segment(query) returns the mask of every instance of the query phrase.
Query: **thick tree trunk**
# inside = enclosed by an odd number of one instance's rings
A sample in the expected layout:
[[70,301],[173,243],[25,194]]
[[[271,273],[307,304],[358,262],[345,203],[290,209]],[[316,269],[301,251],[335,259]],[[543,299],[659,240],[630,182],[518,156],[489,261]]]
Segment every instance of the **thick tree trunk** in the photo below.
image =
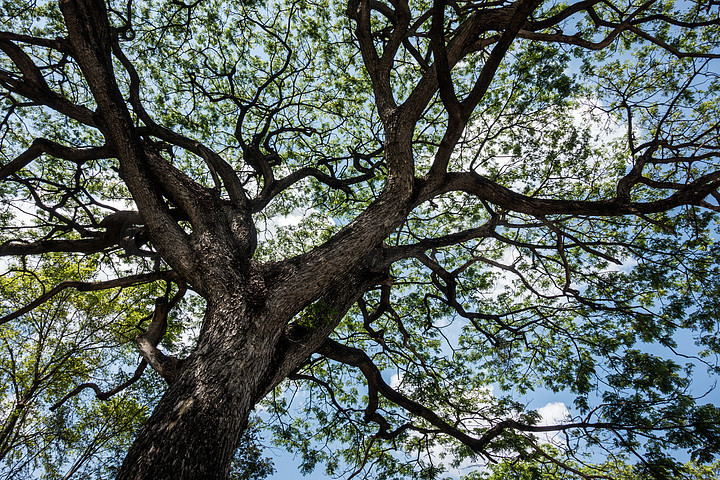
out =
[[124,461],[117,478],[122,480],[203,479],[201,480],[225,479],[241,435],[247,424],[248,417],[260,395],[265,391],[272,375],[269,371],[281,329],[262,318],[248,318],[250,314],[238,299],[229,298],[208,307],[202,333],[196,351],[182,363],[176,378],[135,440]]
[[[386,274],[360,265],[327,291],[318,301],[315,316],[305,318],[307,326],[287,322],[298,312],[282,304],[255,306],[249,299],[250,295],[238,287],[235,294],[225,294],[209,303],[196,349],[181,365],[173,382],[131,447],[118,474],[118,480],[187,480],[196,479],[209,480],[226,478],[235,452],[254,405],[317,350],[348,310],[368,287],[381,281]],[[287,304],[292,304],[291,299],[300,292],[285,289]]]

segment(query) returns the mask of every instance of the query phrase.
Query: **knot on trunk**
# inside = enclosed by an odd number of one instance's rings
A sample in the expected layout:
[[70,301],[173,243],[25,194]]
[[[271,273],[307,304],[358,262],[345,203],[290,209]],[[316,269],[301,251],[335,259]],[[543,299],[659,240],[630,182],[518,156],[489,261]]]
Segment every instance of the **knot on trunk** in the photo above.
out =
[[250,308],[257,309],[262,308],[265,304],[268,291],[264,276],[256,264],[252,260],[248,270],[247,277],[242,289],[244,298]]

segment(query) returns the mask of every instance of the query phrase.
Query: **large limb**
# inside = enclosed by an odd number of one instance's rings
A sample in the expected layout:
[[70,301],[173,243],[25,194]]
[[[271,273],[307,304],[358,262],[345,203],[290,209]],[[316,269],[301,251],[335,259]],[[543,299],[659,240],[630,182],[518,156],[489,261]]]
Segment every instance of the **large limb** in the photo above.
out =
[[269,378],[265,388],[258,394],[257,401],[261,400],[264,396],[289,375],[294,372],[314,353],[337,326],[351,308],[368,289],[381,282],[387,278],[386,269],[379,270],[377,265],[367,265],[363,263],[347,274],[342,282],[337,282],[331,289],[304,312],[300,313],[298,320],[286,326],[274,356],[273,377]]
[[103,237],[101,238],[81,239],[77,240],[49,239],[30,242],[24,242],[10,241],[0,245],[0,256],[16,256],[33,255],[51,252],[92,253],[99,253],[117,247],[117,242],[107,238]]
[[447,192],[458,191],[467,193],[494,204],[504,210],[533,215],[551,215],[562,214],[596,216],[613,216],[647,214],[665,211],[683,205],[695,205],[717,210],[717,208],[706,200],[708,196],[716,195],[720,184],[720,170],[702,176],[686,185],[678,186],[675,192],[663,199],[645,202],[635,202],[618,198],[594,201],[549,199],[530,197],[516,192],[474,172],[456,173],[447,173],[445,182],[434,189],[428,188],[418,197],[424,201]]
[[187,236],[168,214],[159,195],[150,180],[146,165],[146,155],[114,76],[111,55],[112,36],[104,2],[97,0],[62,0],[60,6],[68,28],[68,42],[95,98],[106,126],[105,131],[119,158],[121,174],[132,194],[147,224],[152,239],[167,260],[183,273],[191,273],[195,266],[192,253]]
[[[11,240],[0,245],[0,256],[17,256],[34,255],[53,252],[83,253],[84,254],[97,253],[120,248],[124,249],[126,254],[133,255],[151,256],[152,252],[140,252],[137,237],[141,231],[138,227],[144,225],[144,221],[138,212],[132,211],[117,211],[107,216],[95,225],[80,225],[69,219],[63,219],[68,229],[73,229],[82,235],[91,238],[72,239],[52,238],[51,233],[43,238],[30,241]],[[56,218],[62,217],[53,211]]]
[[43,138],[38,138],[33,141],[30,147],[4,166],[0,167],[0,180],[4,180],[11,175],[16,173],[23,168],[39,157],[44,154],[78,163],[83,163],[88,161],[106,158],[110,158],[112,155],[111,151],[105,146],[101,147],[79,148],[68,147]]
[[[472,113],[487,91],[499,67],[511,45],[516,38],[518,33],[528,18],[541,2],[538,0],[517,0],[513,5],[513,11],[501,35],[488,56],[470,91],[464,99],[458,101],[452,86],[451,73],[452,65],[444,46],[444,40],[438,32],[433,36],[434,52],[436,56],[435,73],[443,102],[449,114],[448,126],[438,149],[427,177],[429,184],[436,184],[441,182],[446,171],[452,154]],[[435,17],[442,17],[439,12],[432,19],[435,26]],[[436,10],[443,6],[441,2],[436,5]]]
[[[386,124],[391,123],[396,114],[397,107],[391,83],[391,71],[395,60],[395,56],[405,36],[410,19],[410,12],[406,1],[394,2],[395,10],[388,12],[389,8],[385,5],[377,4],[368,0],[353,0],[348,3],[346,14],[356,22],[355,34],[359,44],[364,63],[370,76],[378,110],[381,117]],[[372,10],[384,7],[383,13],[395,24],[389,39],[385,42],[382,54],[378,53],[371,24]]]
[[[240,264],[242,259],[237,257],[245,252],[228,223],[235,220],[223,218],[222,209],[217,200],[211,193],[174,167],[151,148],[144,144],[134,124],[115,78],[112,59],[113,34],[110,27],[104,2],[100,0],[61,0],[60,6],[68,28],[68,42],[98,105],[98,111],[104,120],[106,138],[113,147],[120,162],[120,174],[131,192],[141,214],[153,244],[167,261],[181,275],[200,288],[208,281],[229,286],[232,282],[218,278],[218,270],[208,265],[200,266],[203,261]],[[171,216],[163,198],[163,193],[186,212],[194,229],[192,236],[185,232]]]
[[160,297],[155,301],[155,308],[149,325],[146,331],[134,338],[144,362],[148,364],[164,378],[169,384],[173,382],[177,374],[179,360],[160,351],[157,347],[167,330],[167,319],[170,308],[174,302],[168,302],[168,298]]
[[[402,41],[398,35],[393,33],[381,57],[373,44],[373,35],[370,22],[372,5],[369,1],[351,2],[348,13],[357,23],[356,33],[365,64],[368,69],[375,94],[375,102],[385,129],[385,136],[383,150],[387,172],[385,184],[382,191],[369,207],[324,244],[303,255],[284,263],[283,281],[268,291],[268,303],[276,307],[282,318],[295,314],[297,304],[306,305],[320,298],[332,285],[342,281],[345,276],[360,264],[370,251],[376,247],[403,222],[412,205],[414,190],[414,163],[412,141],[414,125],[396,108],[390,85],[390,75],[396,51]],[[404,6],[397,9],[397,31],[404,32],[408,21],[402,19]]]

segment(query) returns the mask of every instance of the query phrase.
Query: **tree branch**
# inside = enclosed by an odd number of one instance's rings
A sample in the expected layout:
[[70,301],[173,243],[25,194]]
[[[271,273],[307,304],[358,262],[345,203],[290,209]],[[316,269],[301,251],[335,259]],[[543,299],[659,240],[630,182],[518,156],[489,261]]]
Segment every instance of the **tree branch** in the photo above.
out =
[[113,239],[102,237],[100,238],[71,240],[59,239],[48,239],[24,243],[20,243],[17,240],[9,241],[0,245],[0,257],[14,255],[18,256],[35,255],[44,253],[55,252],[81,253],[88,254],[102,252],[117,246],[117,242]]
[[364,351],[344,345],[332,339],[326,339],[319,349],[318,353],[336,361],[359,368],[372,388],[394,403],[408,411],[421,417],[444,433],[455,438],[476,451],[481,451],[487,443],[481,444],[473,438],[444,421],[432,410],[406,397],[386,384],[380,371]]
[[148,158],[116,81],[111,58],[112,36],[105,4],[103,0],[60,0],[60,8],[68,28],[68,39],[74,55],[98,105],[98,110],[106,125],[105,131],[109,142],[115,148],[120,164],[120,173],[142,214],[154,244],[172,266],[187,278],[193,278],[197,273],[196,258],[187,235],[170,216],[154,182],[150,180],[147,166]]
[[85,107],[74,104],[64,97],[51,90],[39,69],[28,55],[19,47],[5,38],[0,37],[0,48],[11,60],[19,70],[22,75],[22,79],[18,79],[15,75],[0,69],[0,83],[3,87],[38,103],[49,107],[64,115],[88,126],[99,128],[93,111]]
[[48,154],[54,157],[78,163],[83,163],[90,160],[94,160],[113,157],[112,153],[107,146],[84,148],[80,148],[68,147],[43,138],[36,138],[29,148],[7,164],[0,168],[0,181],[17,172],[39,157],[43,154]]
[[94,391],[97,399],[102,400],[106,400],[129,387],[141,378],[147,366],[147,362],[143,359],[136,369],[132,377],[108,391],[103,392],[97,384],[90,382],[81,384],[64,396],[49,408],[51,411],[55,411],[71,398],[79,394],[84,390],[89,388]]
[[[157,347],[165,333],[167,324],[167,314],[171,308],[177,304],[182,298],[186,292],[186,288],[182,283],[178,291],[169,302],[165,297],[156,298],[155,308],[150,325],[145,333],[138,336],[137,338],[143,337],[153,347]],[[134,373],[132,377],[107,392],[103,392],[97,384],[90,382],[79,385],[53,405],[49,410],[54,411],[61,406],[69,399],[77,395],[87,388],[93,389],[98,400],[105,400],[124,390],[133,384],[141,378],[148,364],[147,360],[143,358]],[[180,361],[172,357],[164,357],[167,359],[165,373],[158,371],[169,384],[174,378],[174,374],[177,370],[177,363]],[[170,379],[166,378],[167,375]]]
[[177,279],[177,274],[172,271],[162,271],[145,274],[136,275],[99,282],[94,282],[68,281],[62,282],[40,296],[21,309],[0,318],[0,325],[19,317],[31,311],[49,300],[62,291],[68,288],[73,288],[81,292],[105,290],[120,287],[127,287],[154,282],[160,280],[164,280],[169,281]]
[[705,198],[717,191],[720,186],[720,170],[695,179],[664,199],[646,202],[623,201],[619,198],[595,201],[548,199],[530,197],[517,193],[506,187],[502,186],[475,172],[449,173],[444,183],[435,190],[428,189],[420,193],[419,199],[426,200],[451,191],[460,191],[476,196],[481,199],[496,204],[505,210],[532,215],[548,215],[561,214],[599,216],[615,216],[645,214],[666,211],[682,205],[701,205]]

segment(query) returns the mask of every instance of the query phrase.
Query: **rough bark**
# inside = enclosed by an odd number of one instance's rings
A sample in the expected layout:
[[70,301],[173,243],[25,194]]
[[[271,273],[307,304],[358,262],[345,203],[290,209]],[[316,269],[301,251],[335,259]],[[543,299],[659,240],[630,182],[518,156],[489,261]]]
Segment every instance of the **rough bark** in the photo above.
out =
[[[235,293],[213,300],[208,306],[197,348],[190,356],[182,361],[172,383],[128,452],[118,476],[118,480],[154,478],[159,479],[225,479],[235,451],[250,414],[257,402],[308,359],[340,321],[366,288],[382,279],[383,274],[363,263],[347,275],[342,283],[336,283],[319,301],[322,306],[321,312],[302,324],[288,323],[292,315],[279,317],[277,309],[257,307],[239,287]],[[303,293],[284,289],[289,301]]]
[[206,313],[204,333],[195,352],[183,362],[174,381],[161,400],[129,451],[118,475],[117,479],[226,479],[230,464],[249,415],[257,400],[258,391],[266,381],[274,350],[281,330],[277,328],[267,328],[272,324],[261,317],[250,318],[250,313],[238,299],[228,298],[210,305]]

